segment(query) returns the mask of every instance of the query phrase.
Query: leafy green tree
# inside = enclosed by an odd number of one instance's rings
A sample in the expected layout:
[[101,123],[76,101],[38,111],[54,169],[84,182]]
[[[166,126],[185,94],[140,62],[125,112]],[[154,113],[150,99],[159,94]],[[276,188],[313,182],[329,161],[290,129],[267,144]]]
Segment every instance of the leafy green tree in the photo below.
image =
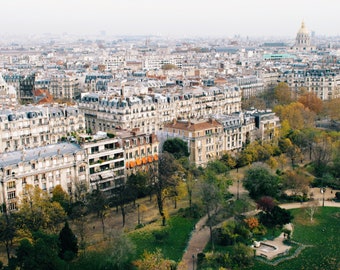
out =
[[225,163],[226,166],[230,169],[232,169],[236,167],[237,166],[237,162],[236,158],[227,153],[225,154],[221,157],[221,161]]
[[65,222],[65,224],[61,231],[60,230],[59,237],[60,249],[59,256],[66,261],[71,261],[76,255],[77,257],[78,249],[78,242],[76,237],[70,228],[68,222]]
[[132,173],[132,174],[128,176],[126,186],[129,191],[131,198],[134,202],[134,206],[137,198],[141,197],[145,197],[148,193],[148,180],[147,173],[146,173],[142,171],[137,171],[136,173]]
[[66,263],[58,257],[58,241],[57,236],[53,235],[49,235],[41,232],[35,232],[31,241],[25,238],[21,241],[18,247],[16,254],[17,255],[16,262],[18,268],[24,270],[34,270],[38,269],[45,270],[52,270],[67,269]]
[[68,194],[62,189],[61,185],[56,185],[58,186],[55,186],[52,192],[52,200],[53,202],[57,202],[62,206],[66,213],[67,211],[68,213],[70,206],[70,198]]
[[168,139],[164,142],[163,147],[163,152],[167,152],[171,154],[176,158],[174,159],[178,159],[182,157],[188,157],[190,154],[188,150],[188,143],[178,138],[173,138],[175,139]]
[[253,250],[248,246],[242,243],[237,243],[233,248],[231,253],[231,257],[233,265],[237,267],[242,267],[240,268],[249,267],[252,265],[253,265]]
[[210,170],[217,174],[228,173],[229,171],[229,169],[225,163],[219,160],[214,160],[216,161],[209,161],[206,168],[208,170]]
[[108,269],[113,270],[130,269],[134,269],[133,266],[132,261],[135,254],[136,247],[126,235],[115,231],[114,237],[110,238],[107,244],[103,250],[88,251],[85,253],[80,254],[78,258],[71,263],[71,269],[76,270],[104,270]]
[[223,190],[219,186],[219,181],[217,175],[211,170],[206,170],[204,174],[200,183],[200,198],[204,208],[205,213],[208,217],[207,223],[209,227],[210,233],[210,240],[212,247],[214,247],[213,236],[213,218],[214,212],[216,212],[223,201]]
[[6,250],[8,262],[10,259],[11,249],[16,230],[15,225],[15,221],[12,216],[6,212],[1,216],[0,217],[0,241],[4,243]]
[[280,189],[280,182],[278,176],[272,174],[268,169],[263,166],[257,165],[259,166],[254,166],[249,169],[245,172],[245,176],[243,182],[244,187],[249,191],[249,196],[255,200],[262,196],[270,196],[275,198],[279,195]]
[[292,214],[289,211],[278,206],[274,206],[272,210],[265,212],[261,212],[259,213],[260,221],[262,224],[268,227],[282,226],[291,222],[293,218]]

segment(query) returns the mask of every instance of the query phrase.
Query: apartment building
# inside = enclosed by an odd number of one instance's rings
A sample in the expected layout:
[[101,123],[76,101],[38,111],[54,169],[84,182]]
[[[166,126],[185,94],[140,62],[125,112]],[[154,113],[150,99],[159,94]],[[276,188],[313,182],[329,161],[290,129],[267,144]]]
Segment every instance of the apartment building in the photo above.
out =
[[224,151],[229,152],[237,152],[241,150],[247,144],[251,142],[255,139],[255,117],[241,112],[236,112],[232,114],[220,116],[216,116],[216,120],[223,125],[223,129]]
[[67,106],[58,106],[22,106],[16,109],[6,109],[0,110],[0,153],[24,149],[37,147],[50,144],[54,144],[60,141],[64,137],[71,132],[84,130],[85,126],[85,119],[84,114],[81,113],[77,107]]
[[247,99],[252,98],[250,97],[261,95],[264,91],[264,84],[262,80],[256,76],[252,75],[251,76],[247,76],[237,77],[233,79],[230,80],[230,82],[236,84],[240,89],[242,93],[242,98]]
[[120,139],[115,137],[113,138],[108,137],[107,133],[103,132],[100,132],[89,139],[89,136],[85,135],[81,136],[84,140],[81,146],[86,152],[88,167],[88,172],[90,183],[90,189],[98,189],[108,196],[114,195],[114,189],[125,183],[125,165],[124,150]]
[[87,167],[87,163],[85,151],[81,149],[79,145],[68,143],[59,143],[25,150],[9,152],[0,154],[0,187],[1,191],[0,193],[1,203],[5,203],[9,212],[17,209],[20,203],[20,199],[25,195],[27,185],[37,186],[41,189],[51,193],[56,185],[60,185],[70,196],[74,195],[76,184],[87,184],[88,180]]
[[228,114],[241,110],[241,93],[237,87],[217,87],[203,88],[197,87],[176,93],[154,93],[139,95],[124,96],[124,95],[108,97],[109,95],[105,94],[93,93],[84,94],[78,105],[85,115],[86,121],[86,127],[94,133],[98,131],[105,131],[114,128],[131,130],[137,128],[142,132],[149,133],[154,133],[162,129],[164,124],[178,118],[185,119],[203,119],[216,114]]
[[270,110],[265,110],[267,111],[255,111],[250,113],[255,117],[255,126],[257,130],[255,135],[256,139],[259,139],[263,141],[271,141],[275,138],[279,138],[279,131],[281,127],[280,119],[279,118],[275,113]]
[[222,156],[224,151],[224,142],[223,127],[220,123],[213,119],[207,119],[209,120],[195,121],[179,121],[175,120],[171,123],[165,124],[163,130],[158,132],[158,137],[160,137],[163,143],[166,139],[173,138],[179,138],[188,143],[188,149],[190,154],[189,158],[190,162],[194,163],[198,166],[205,166],[208,162],[216,159]]
[[297,95],[302,87],[307,89],[308,93],[309,92],[315,93],[320,99],[325,100],[329,100],[340,97],[340,70],[322,69],[306,69],[302,70],[293,70],[284,72],[280,77],[279,80],[287,83],[291,90],[293,95]]
[[52,94],[55,99],[61,99],[74,100],[80,97],[80,92],[79,81],[77,77],[76,77],[65,75],[59,74],[61,75],[56,75],[52,76],[48,90]]
[[147,171],[149,166],[153,166],[158,160],[159,146],[159,142],[157,137],[154,133],[148,134],[135,130],[133,131],[117,131],[116,134],[121,140],[122,142],[125,154],[125,161],[126,175],[131,175],[131,174],[141,170],[143,171]]
[[0,73],[0,105],[2,108],[7,107],[13,107],[17,105],[18,104],[17,100],[17,96],[16,89],[12,86],[8,85]]

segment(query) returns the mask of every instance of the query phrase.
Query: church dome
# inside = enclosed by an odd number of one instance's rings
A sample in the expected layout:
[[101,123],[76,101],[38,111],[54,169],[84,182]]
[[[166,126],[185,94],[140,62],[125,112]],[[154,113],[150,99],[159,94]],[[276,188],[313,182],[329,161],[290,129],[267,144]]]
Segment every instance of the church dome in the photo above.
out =
[[298,34],[307,34],[308,35],[309,34],[308,30],[305,25],[304,21],[302,21],[301,26],[301,27],[298,32]]

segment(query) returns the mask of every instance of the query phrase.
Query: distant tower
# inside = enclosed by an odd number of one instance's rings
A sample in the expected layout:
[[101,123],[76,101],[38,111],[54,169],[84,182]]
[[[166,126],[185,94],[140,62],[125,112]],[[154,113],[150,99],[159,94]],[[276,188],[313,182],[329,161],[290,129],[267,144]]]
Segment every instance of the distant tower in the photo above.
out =
[[310,34],[305,26],[305,25],[304,21],[302,21],[301,27],[298,32],[296,37],[296,41],[295,45],[296,49],[304,50],[308,50],[310,48],[311,44]]

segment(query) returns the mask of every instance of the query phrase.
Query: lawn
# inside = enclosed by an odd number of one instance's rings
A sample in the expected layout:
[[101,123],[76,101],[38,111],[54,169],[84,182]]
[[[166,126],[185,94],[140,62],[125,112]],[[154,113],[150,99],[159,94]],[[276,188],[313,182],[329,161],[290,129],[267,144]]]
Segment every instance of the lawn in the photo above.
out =
[[[285,261],[276,266],[275,269],[283,270],[290,269],[294,269],[333,270],[340,270],[340,254],[339,250],[340,236],[340,208],[320,207],[314,218],[314,222],[312,224],[306,214],[304,209],[297,209],[291,210],[294,216],[293,224],[294,224],[293,240],[306,245],[313,245],[313,247],[308,247],[296,258]],[[258,261],[256,261],[254,266],[248,269],[258,269],[265,270],[273,269],[274,267]]]
[[[184,218],[179,216],[172,216],[168,221],[168,226],[162,227],[160,221],[149,225],[145,227],[134,231],[129,234],[130,237],[136,246],[136,254],[139,259],[145,250],[152,252],[156,250],[157,248],[161,249],[163,254],[165,258],[173,260],[179,262],[183,255],[185,249],[189,240],[191,231],[192,231],[197,220],[193,219]],[[156,240],[153,231],[161,232],[166,232],[163,239]]]

